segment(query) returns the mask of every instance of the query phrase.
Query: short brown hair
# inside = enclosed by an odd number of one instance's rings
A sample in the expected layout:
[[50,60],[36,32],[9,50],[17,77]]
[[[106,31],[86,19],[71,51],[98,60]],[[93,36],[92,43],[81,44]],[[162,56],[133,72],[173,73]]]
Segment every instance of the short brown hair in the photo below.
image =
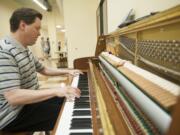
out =
[[10,19],[10,28],[11,32],[16,32],[16,31],[18,28],[21,20],[22,20],[27,24],[32,24],[35,20],[37,16],[41,21],[42,17],[42,14],[39,12],[33,9],[29,8],[21,8],[16,10],[15,10],[12,15]]

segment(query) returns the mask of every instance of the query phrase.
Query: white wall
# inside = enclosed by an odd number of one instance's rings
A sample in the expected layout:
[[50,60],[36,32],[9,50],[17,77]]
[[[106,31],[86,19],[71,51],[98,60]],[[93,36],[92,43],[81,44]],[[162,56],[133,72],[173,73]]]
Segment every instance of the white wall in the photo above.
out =
[[108,16],[108,34],[116,29],[117,29],[118,25],[123,21],[130,10],[131,9],[133,8],[135,11],[135,17],[137,18],[150,14],[150,12],[161,11],[177,5],[180,4],[180,0],[108,0],[107,4]]
[[73,67],[73,63],[74,59],[82,57],[90,56],[94,56],[97,39],[96,20],[96,10],[98,6],[98,1],[96,0],[64,0],[63,3],[64,10],[64,14],[65,26],[67,30],[66,34],[68,49],[68,63],[69,67]]

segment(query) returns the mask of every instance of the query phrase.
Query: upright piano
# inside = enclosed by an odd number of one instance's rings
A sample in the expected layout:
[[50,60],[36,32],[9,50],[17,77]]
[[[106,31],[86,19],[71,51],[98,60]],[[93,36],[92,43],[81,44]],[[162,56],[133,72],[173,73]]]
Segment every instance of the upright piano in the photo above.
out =
[[180,5],[162,12],[134,23],[130,25],[117,30],[109,35],[100,36],[97,43],[96,52],[94,57],[81,58],[74,60],[74,67],[83,70],[84,74],[74,78],[71,85],[80,88],[82,92],[82,94],[80,98],[73,101],[66,101],[58,119],[52,134],[57,135],[180,135],[180,100],[179,96],[180,92]]

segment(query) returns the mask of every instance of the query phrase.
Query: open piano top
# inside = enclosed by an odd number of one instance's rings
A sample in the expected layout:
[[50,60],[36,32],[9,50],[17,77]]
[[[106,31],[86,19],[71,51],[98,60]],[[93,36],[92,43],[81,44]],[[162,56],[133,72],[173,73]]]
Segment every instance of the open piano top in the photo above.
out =
[[[180,91],[180,86],[173,83],[140,68],[132,64],[127,61],[122,60],[106,52],[104,52],[99,56],[99,60],[95,66],[91,65],[97,76],[99,71],[99,80],[104,81],[104,85],[106,85],[108,93],[107,94],[113,96],[113,101],[117,104],[115,105],[119,110],[120,114],[124,118],[120,120],[120,123],[128,129],[124,128],[125,132],[126,133],[122,133],[117,129],[121,127],[119,126],[116,127],[116,123],[111,124],[114,125],[114,131],[109,134],[146,134],[165,134],[169,128],[172,120],[171,113],[172,109],[177,102]],[[110,104],[108,110],[112,108]],[[108,103],[105,104],[108,106]]]

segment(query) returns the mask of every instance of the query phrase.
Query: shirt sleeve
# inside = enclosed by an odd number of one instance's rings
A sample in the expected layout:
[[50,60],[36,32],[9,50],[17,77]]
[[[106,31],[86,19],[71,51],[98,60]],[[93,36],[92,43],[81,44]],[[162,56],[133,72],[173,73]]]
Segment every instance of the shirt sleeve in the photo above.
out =
[[39,61],[37,58],[37,57],[34,56],[35,64],[37,73],[38,72],[39,72],[44,69],[44,67]]

